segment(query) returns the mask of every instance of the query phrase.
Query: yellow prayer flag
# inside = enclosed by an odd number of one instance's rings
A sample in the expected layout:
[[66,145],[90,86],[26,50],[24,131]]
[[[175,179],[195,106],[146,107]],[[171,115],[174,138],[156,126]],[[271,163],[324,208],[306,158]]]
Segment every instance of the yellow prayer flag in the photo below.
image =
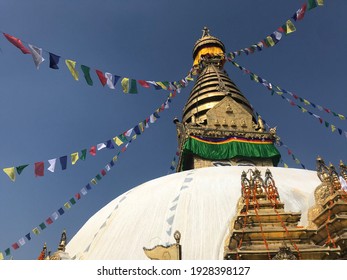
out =
[[116,162],[118,158],[117,154],[116,156],[114,156],[112,160],[114,161],[112,162]]
[[128,93],[129,91],[129,78],[124,78],[121,80],[121,84],[123,91],[123,92]]
[[296,164],[300,164],[300,163],[299,159],[295,159]]
[[64,206],[66,209],[70,209],[71,208],[71,204],[70,206],[69,202],[66,202],[64,205]]
[[8,168],[4,168],[3,170],[8,176],[12,181],[15,181],[15,169],[14,167],[10,167]]
[[71,154],[71,160],[73,166],[78,160],[79,158],[79,153],[77,152]]
[[116,136],[116,137],[113,138],[113,139],[117,146],[118,145],[119,146],[123,144],[123,140],[122,142],[121,139]]
[[156,84],[160,86],[162,89],[167,90],[167,88],[164,83],[159,81],[160,82],[156,82]]
[[76,66],[76,61],[68,60],[69,59],[65,60],[65,62],[74,79],[75,79],[77,82],[79,78],[78,77],[78,73],[75,68]]
[[283,95],[283,92],[279,91],[277,91],[275,92],[279,95]]
[[303,99],[305,104],[308,105],[312,104],[308,101],[309,100],[304,99]]
[[345,120],[346,119],[344,115],[338,114],[338,116],[341,120]]
[[336,129],[337,128],[333,125],[331,125],[331,129],[333,133]]
[[301,109],[303,113],[307,112],[307,110],[305,108],[301,107]]
[[275,43],[271,37],[269,36],[267,36],[266,39],[267,42],[271,47],[275,45]]
[[0,260],[4,260],[4,257],[1,251],[0,253]]
[[316,1],[319,6],[323,6],[324,4],[324,0],[316,0]]
[[132,140],[135,140],[137,137],[137,135],[135,134],[132,136]]
[[291,21],[292,20],[287,20],[286,23],[286,34],[288,34],[292,33],[296,31],[296,29],[294,25]]
[[285,162],[284,164],[284,167],[287,168],[288,168],[288,166]]
[[95,178],[94,177],[91,181],[92,184],[95,185],[97,184],[97,182]]
[[37,227],[33,229],[32,232],[36,235],[40,234],[40,232],[38,228]]

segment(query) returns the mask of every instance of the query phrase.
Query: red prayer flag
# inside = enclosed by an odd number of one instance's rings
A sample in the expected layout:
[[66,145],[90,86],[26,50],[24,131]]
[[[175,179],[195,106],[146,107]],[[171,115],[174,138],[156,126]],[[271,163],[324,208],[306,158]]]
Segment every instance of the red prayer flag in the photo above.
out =
[[142,87],[146,88],[150,88],[150,84],[143,80],[138,80],[138,82]]
[[17,243],[13,243],[15,244],[12,244],[13,249],[15,249],[15,250],[19,248],[19,245]]
[[81,197],[80,193],[76,193],[75,196],[78,201]]
[[44,176],[44,162],[36,162],[35,165],[35,174],[36,178],[38,176]]
[[27,49],[23,44],[20,39],[14,37],[8,34],[4,33],[3,33],[7,40],[13,44],[15,46],[21,50],[23,54],[31,54],[30,50]]
[[99,71],[101,70],[96,70],[96,72],[102,85],[105,86],[106,82],[107,84],[107,79],[103,73],[104,72]]
[[106,175],[106,171],[103,169],[102,168],[101,173],[104,177]]
[[96,146],[92,146],[89,151],[89,153],[93,156],[97,155],[96,154]]
[[46,219],[46,223],[49,225],[53,223],[53,221],[50,217]]

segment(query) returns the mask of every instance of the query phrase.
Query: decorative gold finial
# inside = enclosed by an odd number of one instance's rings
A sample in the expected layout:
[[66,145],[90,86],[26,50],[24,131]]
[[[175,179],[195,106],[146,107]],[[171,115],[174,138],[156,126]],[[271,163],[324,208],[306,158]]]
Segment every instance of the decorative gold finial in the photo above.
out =
[[203,31],[202,38],[208,36],[210,36],[209,31],[209,29],[205,26],[202,31]]
[[65,253],[66,241],[66,230],[64,229],[61,235],[61,237],[60,242],[58,247],[58,251],[64,251]]

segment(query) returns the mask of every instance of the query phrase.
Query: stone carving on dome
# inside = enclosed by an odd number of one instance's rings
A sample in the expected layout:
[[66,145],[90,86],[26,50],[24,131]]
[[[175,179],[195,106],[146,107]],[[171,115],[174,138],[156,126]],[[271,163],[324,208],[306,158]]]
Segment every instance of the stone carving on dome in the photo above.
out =
[[285,245],[286,246],[280,247],[278,253],[271,259],[274,260],[297,260],[296,256],[294,254],[291,250],[290,248]]

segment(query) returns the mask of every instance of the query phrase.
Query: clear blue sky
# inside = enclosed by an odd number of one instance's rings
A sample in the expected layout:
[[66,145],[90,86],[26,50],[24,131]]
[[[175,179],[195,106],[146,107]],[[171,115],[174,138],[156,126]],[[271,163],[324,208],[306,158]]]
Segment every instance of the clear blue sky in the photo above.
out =
[[[31,56],[23,54],[0,35],[1,127],[0,168],[30,164],[13,184],[1,170],[0,179],[0,251],[10,248],[14,259],[36,259],[45,241],[52,252],[56,250],[62,230],[66,228],[69,240],[95,212],[122,193],[143,182],[168,174],[177,147],[176,132],[172,121],[175,116],[180,118],[191,87],[181,91],[155,124],[151,125],[120,157],[117,163],[92,191],[40,234],[15,251],[10,246],[40,224],[85,186],[112,158],[117,150],[101,150],[95,158],[88,155],[84,162],[80,161],[73,167],[70,162],[64,172],[58,163],[56,173],[45,172],[45,177],[35,178],[33,163],[46,160],[67,155],[107,140],[127,130],[146,118],[165,101],[168,92],[143,89],[136,95],[125,95],[118,85],[115,91],[101,85],[93,72],[94,87],[87,86],[80,71],[80,81],[73,80],[62,59],[59,70],[49,69],[48,55],[44,52],[45,61],[37,71]],[[248,47],[266,37],[289,19],[306,0],[278,0],[256,1],[244,0],[188,1],[178,0],[148,1],[130,0],[36,1],[0,0],[0,30],[62,57],[90,67],[121,76],[144,80],[171,81],[183,78],[190,69],[192,62],[192,49],[204,26],[208,26],[212,34],[223,41],[228,52]],[[308,100],[347,116],[347,97],[345,83],[346,54],[347,44],[345,14],[347,10],[347,0],[326,0],[325,6],[307,12],[304,19],[296,23],[297,31],[289,36],[284,36],[277,46],[246,56],[237,57],[237,62],[271,82]],[[315,160],[318,155],[337,166],[341,158],[347,163],[346,137],[333,133],[313,117],[290,105],[278,96],[273,96],[261,85],[251,81],[247,76],[227,62],[226,71],[255,108],[271,126],[276,126],[282,140],[308,169],[315,169]],[[308,110],[347,132],[347,122],[308,106]],[[287,154],[287,149],[279,148],[285,162],[292,168],[301,168]]]

